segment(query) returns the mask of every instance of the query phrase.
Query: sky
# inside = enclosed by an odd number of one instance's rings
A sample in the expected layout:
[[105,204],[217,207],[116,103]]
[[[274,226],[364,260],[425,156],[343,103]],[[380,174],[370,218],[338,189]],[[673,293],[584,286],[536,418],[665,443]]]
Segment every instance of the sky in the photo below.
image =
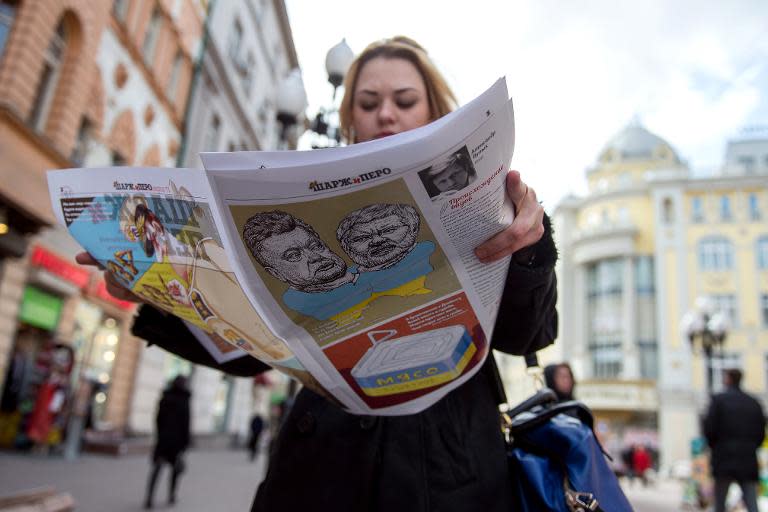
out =
[[463,104],[482,92],[501,76],[505,76],[515,108],[516,138],[512,165],[535,190],[549,212],[567,194],[586,194],[586,174],[609,139],[636,117],[649,130],[667,140],[697,175],[714,173],[723,160],[726,141],[760,130],[768,134],[768,0],[561,0],[451,1],[285,0],[309,102],[308,115],[331,103],[332,87],[327,81],[325,54],[344,37],[357,54],[371,41],[400,34],[414,38],[427,49]]

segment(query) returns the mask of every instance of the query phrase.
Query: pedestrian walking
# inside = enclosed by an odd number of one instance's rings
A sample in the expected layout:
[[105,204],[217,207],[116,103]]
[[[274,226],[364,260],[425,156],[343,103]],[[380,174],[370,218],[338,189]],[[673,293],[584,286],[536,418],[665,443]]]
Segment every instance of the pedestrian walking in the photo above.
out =
[[725,370],[723,377],[724,391],[713,396],[704,421],[704,432],[711,451],[711,463],[712,473],[715,483],[715,512],[726,512],[725,503],[731,483],[738,483],[742,491],[743,500],[748,512],[757,512],[758,464],[756,452],[765,437],[766,421],[762,407],[756,399],[741,390],[742,371],[736,369]]
[[[368,510],[399,510],[461,512],[500,512],[510,510],[513,498],[504,440],[500,431],[492,353],[478,373],[421,413],[399,416],[360,416],[349,413],[305,387],[297,395],[271,452],[268,472],[256,495],[251,511],[297,510],[324,509],[345,512]],[[492,348],[516,355],[529,354],[554,342],[557,329],[555,261],[557,256],[549,221],[533,189],[524,183],[516,170],[506,175],[506,194],[516,213],[512,224],[474,249],[479,265],[491,263],[511,255],[495,326],[487,334]],[[345,93],[340,109],[341,130],[349,144],[365,142],[418,128],[449,113],[456,104],[454,95],[424,48],[410,38],[400,36],[370,44],[352,63],[345,80]],[[134,334],[193,361],[241,375],[253,375],[268,368],[254,359],[243,358],[219,365],[196,344],[183,322],[144,304],[134,325]],[[114,276],[107,275],[108,289],[120,298],[138,300],[121,287]],[[96,264],[91,256],[82,253],[77,260],[84,264]]]
[[152,456],[152,465],[147,486],[144,508],[148,509],[152,508],[155,488],[161,470],[164,465],[168,465],[171,473],[169,483],[168,500],[169,504],[175,504],[178,481],[181,474],[185,469],[183,455],[190,443],[190,395],[186,377],[180,375],[172,380],[159,401],[156,419],[156,442]]
[[644,487],[648,485],[648,477],[647,472],[652,466],[652,460],[650,454],[647,450],[644,445],[639,443],[634,445],[632,452],[632,457],[631,461],[633,474],[640,479]]
[[259,440],[264,427],[264,420],[260,414],[255,413],[252,418],[250,424],[248,444],[249,456],[250,460],[254,461],[258,452]]

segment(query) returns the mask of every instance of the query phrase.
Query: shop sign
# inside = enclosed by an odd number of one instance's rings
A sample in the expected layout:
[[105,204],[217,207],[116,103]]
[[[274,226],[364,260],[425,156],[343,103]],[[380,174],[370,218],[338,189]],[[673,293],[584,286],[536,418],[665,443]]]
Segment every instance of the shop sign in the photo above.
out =
[[63,300],[56,296],[44,292],[33,286],[27,286],[24,290],[19,315],[19,319],[27,324],[51,331],[57,326],[60,314],[63,304]]
[[112,304],[123,310],[130,310],[135,307],[135,303],[118,299],[111,295],[107,289],[106,284],[103,278],[95,279],[94,287],[93,285],[90,295]]
[[89,284],[91,274],[89,271],[69,262],[63,258],[48,250],[40,246],[35,246],[31,254],[30,263],[33,265],[42,268],[55,275],[65,280],[74,284],[82,290]]
[[629,410],[653,411],[658,409],[658,401],[654,384],[650,381],[621,381],[617,380],[603,381],[588,380],[580,382],[578,386],[578,398],[593,409],[622,411]]

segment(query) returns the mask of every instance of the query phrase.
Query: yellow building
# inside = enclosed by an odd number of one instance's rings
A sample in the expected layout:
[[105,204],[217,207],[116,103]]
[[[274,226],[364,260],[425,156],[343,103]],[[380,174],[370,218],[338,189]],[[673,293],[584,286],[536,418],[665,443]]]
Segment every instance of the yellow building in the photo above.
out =
[[594,166],[587,170],[588,195],[563,199],[552,215],[561,258],[558,264],[560,329],[558,357],[571,363],[578,381],[577,395],[595,411],[598,429],[610,451],[617,453],[632,442],[644,442],[659,448],[661,467],[666,470],[689,458],[691,439],[700,434],[698,417],[707,405],[706,368],[700,345],[692,345],[681,330],[681,317],[694,306],[697,298],[705,296],[730,318],[731,326],[721,351],[715,351],[712,365],[716,391],[720,382],[719,371],[727,367],[741,367],[745,373],[744,389],[766,399],[768,390],[768,136],[729,142],[723,167],[715,176],[697,177],[668,143],[633,121],[607,143]]

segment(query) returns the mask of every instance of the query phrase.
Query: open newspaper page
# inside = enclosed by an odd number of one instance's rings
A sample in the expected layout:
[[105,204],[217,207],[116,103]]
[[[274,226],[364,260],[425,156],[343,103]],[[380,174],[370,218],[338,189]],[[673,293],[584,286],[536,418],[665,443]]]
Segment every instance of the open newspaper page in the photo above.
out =
[[186,321],[196,338],[221,362],[240,356],[244,351],[322,393],[328,394],[305,369],[285,343],[269,330],[247,298],[237,280],[221,240],[216,211],[212,209],[208,182],[201,170],[191,169],[118,168],[73,169],[48,172],[49,189],[55,213],[76,240],[127,288],[147,302]]
[[307,352],[306,368],[353,413],[385,415],[408,414],[422,410],[471,377],[479,369],[487,354],[509,260],[481,265],[472,249],[508,225],[513,217],[505,193],[505,179],[513,151],[514,125],[504,80],[463,108],[425,127],[377,141],[313,152],[257,153],[214,153],[201,155],[223,220],[222,230],[238,276],[269,325],[296,351]]

